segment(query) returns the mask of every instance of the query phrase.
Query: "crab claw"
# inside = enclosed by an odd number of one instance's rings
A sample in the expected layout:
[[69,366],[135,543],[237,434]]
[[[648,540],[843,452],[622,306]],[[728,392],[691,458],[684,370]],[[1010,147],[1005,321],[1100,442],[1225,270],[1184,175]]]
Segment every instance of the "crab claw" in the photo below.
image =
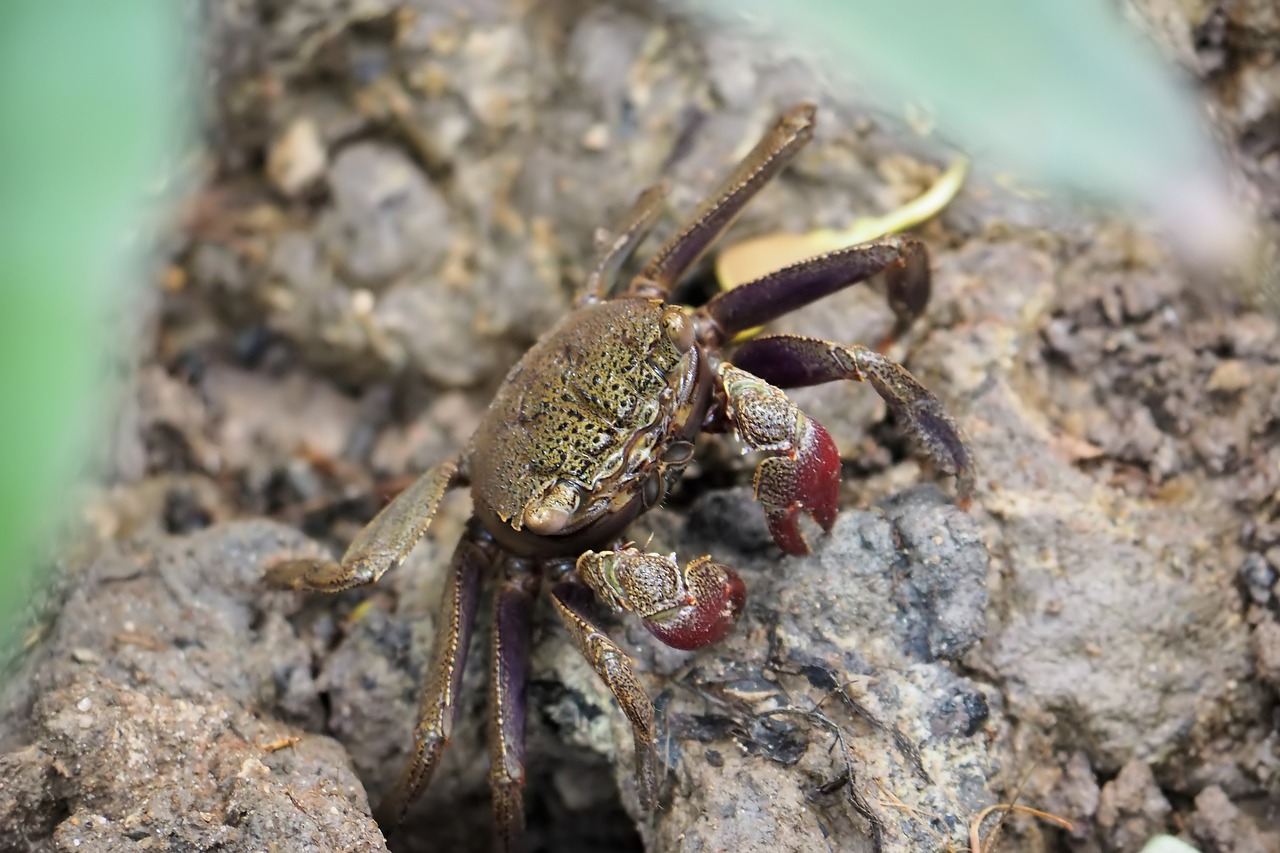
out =
[[690,561],[682,571],[674,555],[647,553],[629,545],[615,551],[587,552],[579,557],[576,568],[579,575],[598,596],[616,610],[632,612],[640,616],[646,628],[668,646],[684,650],[700,648],[722,639],[738,620],[744,608],[746,596],[745,585],[736,572],[706,556]]
[[809,547],[799,527],[798,520],[801,512],[807,512],[826,533],[830,532],[837,514],[840,473],[840,460],[836,446],[824,427],[801,413],[797,422],[796,436],[789,452],[765,459],[757,469],[754,480],[755,496],[764,508],[769,529],[776,544],[787,554],[801,556],[809,553]]
[[731,569],[705,556],[691,562],[686,568],[684,575],[686,596],[682,604],[643,620],[646,628],[666,645],[683,650],[697,649],[711,644],[723,638],[736,623],[744,609],[746,597],[745,585],[739,575]]

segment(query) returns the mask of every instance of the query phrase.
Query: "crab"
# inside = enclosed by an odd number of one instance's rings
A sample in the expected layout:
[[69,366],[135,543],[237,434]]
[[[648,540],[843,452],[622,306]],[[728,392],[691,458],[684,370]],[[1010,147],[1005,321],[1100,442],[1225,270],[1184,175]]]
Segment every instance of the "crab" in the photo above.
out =
[[600,234],[598,258],[570,312],[538,340],[509,372],[464,452],[433,467],[388,503],[353,540],[340,561],[292,558],[267,568],[267,581],[275,587],[330,593],[372,583],[403,561],[425,532],[446,491],[469,485],[474,509],[449,563],[438,628],[407,765],[378,812],[379,821],[397,823],[433,778],[454,727],[467,652],[484,583],[493,589],[488,744],[498,848],[512,849],[523,829],[524,740],[533,604],[544,584],[574,643],[608,687],[634,730],[634,775],[641,808],[654,808],[659,773],[654,708],[628,655],[598,626],[592,604],[636,615],[659,642],[688,651],[722,640],[742,614],[748,593],[738,573],[705,554],[681,564],[676,555],[648,552],[623,537],[630,522],[660,503],[692,460],[699,433],[731,433],[748,450],[764,454],[752,481],[774,542],[788,556],[808,553],[801,515],[829,533],[837,514],[841,459],[827,430],[795,406],[782,389],[850,379],[869,382],[939,470],[957,477],[957,493],[966,500],[973,487],[972,460],[956,424],[932,393],[881,350],[781,333],[740,341],[743,332],[882,272],[898,335],[923,311],[930,294],[929,257],[922,243],[908,236],[886,237],[805,260],[724,291],[695,310],[669,301],[670,292],[758,192],[812,139],[816,109],[807,102],[786,110],[690,220],[615,294],[619,272],[657,220],[668,186],[663,182],[642,193],[615,229]]

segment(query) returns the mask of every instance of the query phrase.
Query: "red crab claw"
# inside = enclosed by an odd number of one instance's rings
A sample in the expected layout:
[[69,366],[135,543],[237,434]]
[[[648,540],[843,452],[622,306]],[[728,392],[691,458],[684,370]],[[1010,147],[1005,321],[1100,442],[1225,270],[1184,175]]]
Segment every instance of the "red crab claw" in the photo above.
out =
[[580,556],[576,565],[577,573],[599,597],[617,611],[627,611],[637,614],[651,633],[667,645],[682,650],[697,649],[723,639],[742,614],[746,598],[746,587],[737,573],[707,556],[691,560],[682,570],[673,554],[646,553],[630,544],[616,550],[599,552],[589,551]]
[[667,645],[680,650],[692,650],[709,645],[723,638],[736,623],[744,609],[746,597],[745,585],[739,575],[731,569],[704,556],[690,562],[684,573],[686,596],[682,605],[644,619],[644,625],[653,635]]
[[826,533],[830,532],[837,514],[840,476],[840,459],[834,443],[827,431],[818,423],[802,414],[798,418],[796,433],[790,451],[764,460],[757,469],[754,481],[756,498],[764,507],[769,528],[775,543],[787,554],[797,556],[808,554],[810,549],[799,527],[798,520],[801,512],[807,512]]

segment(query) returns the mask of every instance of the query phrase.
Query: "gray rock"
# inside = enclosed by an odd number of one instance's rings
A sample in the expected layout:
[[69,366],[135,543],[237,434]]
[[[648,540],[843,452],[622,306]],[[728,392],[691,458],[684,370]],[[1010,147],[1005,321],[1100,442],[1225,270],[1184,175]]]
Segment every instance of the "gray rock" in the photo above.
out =
[[1233,519],[1222,507],[1124,501],[1073,465],[1065,441],[1055,447],[1050,425],[1034,407],[1041,397],[1021,375],[1019,344],[1025,323],[1052,295],[1050,258],[1015,243],[964,250],[939,269],[940,288],[963,288],[986,277],[1000,276],[1002,289],[960,292],[966,315],[983,318],[922,348],[913,364],[966,424],[987,490],[979,500],[990,517],[987,536],[998,559],[1000,583],[992,596],[1002,603],[986,649],[1001,676],[1010,708],[1021,717],[1053,720],[1053,740],[1061,750],[1084,750],[1096,770],[1109,774],[1136,758],[1171,769],[1185,765],[1188,744],[1211,739],[1240,718],[1261,712],[1262,694],[1249,682],[1248,641],[1232,566],[1208,544],[1209,530],[1230,528]]
[[305,676],[300,684],[290,674],[310,671],[310,654],[286,622],[288,597],[264,593],[257,582],[262,562],[275,553],[312,548],[303,537],[278,525],[254,522],[214,529],[188,538],[142,538],[121,549],[104,551],[79,575],[49,634],[30,662],[35,701],[27,705],[12,687],[7,693],[8,741],[22,736],[29,745],[0,758],[5,770],[0,788],[0,845],[9,850],[44,842],[50,850],[129,850],[178,847],[310,851],[387,849],[347,755],[335,740],[290,726],[264,711],[281,701],[314,726],[320,711],[318,692]]
[[331,216],[320,224],[329,252],[338,268],[352,285],[375,287],[406,272],[420,270],[435,272],[452,239],[448,207],[420,169],[399,148],[373,143],[356,143],[339,151],[327,176],[334,204]]
[[1113,780],[1102,787],[1098,803],[1097,822],[1105,850],[1122,851],[1138,849],[1151,837],[1166,830],[1172,808],[1158,786],[1149,766],[1139,761],[1132,761],[1124,766]]
[[[750,490],[712,493],[696,502],[683,525],[666,518],[648,524],[687,558],[707,552],[740,570],[749,589],[748,611],[729,640],[691,656],[639,653],[659,674],[671,756],[672,801],[641,829],[654,850],[722,850],[731,838],[733,849],[873,849],[873,837],[882,834],[884,850],[917,850],[959,833],[973,815],[996,800],[990,785],[1000,766],[992,747],[1005,731],[994,689],[958,674],[951,664],[982,638],[985,623],[987,555],[974,523],[932,487],[919,487],[885,502],[877,511],[845,509],[829,537],[812,536],[813,554],[804,558],[783,558],[771,544]],[[615,721],[619,753],[629,742],[630,730]]]
[[1280,847],[1280,833],[1275,830],[1274,823],[1269,827],[1262,825],[1247,813],[1240,810],[1219,787],[1211,786],[1202,791],[1195,799],[1195,811],[1191,817],[1187,833],[1189,839],[1207,853],[1268,853]]

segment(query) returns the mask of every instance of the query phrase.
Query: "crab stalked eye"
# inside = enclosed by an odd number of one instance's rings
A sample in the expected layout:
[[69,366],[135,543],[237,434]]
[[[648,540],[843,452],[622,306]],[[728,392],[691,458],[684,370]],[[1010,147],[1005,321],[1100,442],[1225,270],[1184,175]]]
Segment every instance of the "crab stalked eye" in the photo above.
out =
[[680,353],[687,352],[693,345],[695,341],[695,329],[693,321],[685,309],[674,305],[669,305],[664,309],[661,320],[664,331],[671,342]]
[[677,649],[690,650],[707,646],[723,638],[738,620],[745,606],[746,588],[741,578],[733,570],[706,557],[690,562],[685,571],[685,587],[687,594],[684,604],[655,615],[644,621],[646,628],[663,643]]

